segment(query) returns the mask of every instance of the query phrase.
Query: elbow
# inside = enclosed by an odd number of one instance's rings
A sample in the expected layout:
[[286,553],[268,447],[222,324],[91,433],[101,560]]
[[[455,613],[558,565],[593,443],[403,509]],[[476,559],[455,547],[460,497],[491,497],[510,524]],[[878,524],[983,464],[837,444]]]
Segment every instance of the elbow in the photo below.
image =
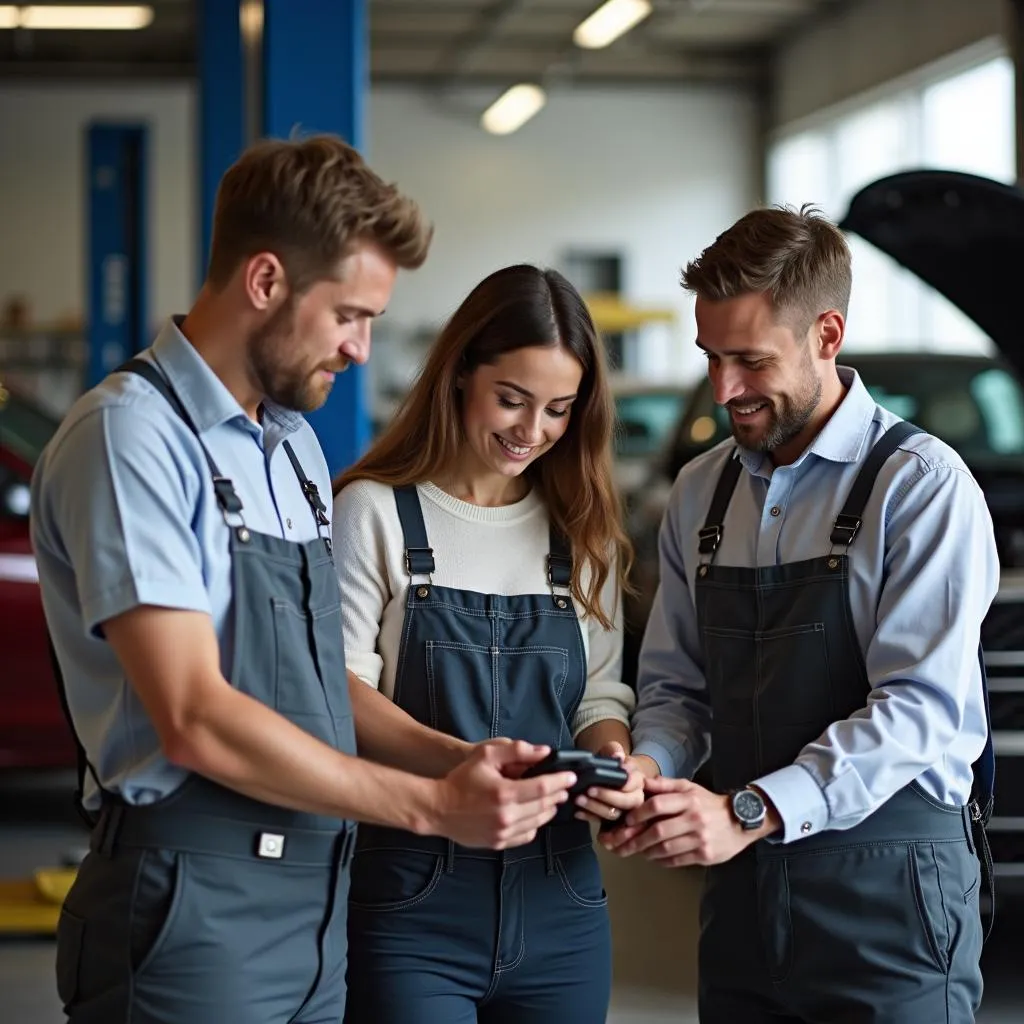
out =
[[168,716],[157,726],[162,753],[173,766],[192,772],[205,775],[210,775],[212,748],[210,732],[199,714],[182,711]]
[[203,774],[208,774],[207,758],[203,755],[203,746],[188,730],[166,729],[161,731],[160,737],[161,747],[164,757],[174,766],[188,771]]

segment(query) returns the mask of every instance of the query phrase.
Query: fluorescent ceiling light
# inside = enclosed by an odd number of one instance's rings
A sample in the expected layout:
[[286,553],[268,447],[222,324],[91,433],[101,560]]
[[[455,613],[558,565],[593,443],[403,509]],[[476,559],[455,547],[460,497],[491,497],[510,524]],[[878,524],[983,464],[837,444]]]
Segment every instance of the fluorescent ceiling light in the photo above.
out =
[[590,49],[599,49],[607,46],[631,29],[651,13],[652,7],[650,0],[608,0],[577,27],[572,38],[578,47]]
[[482,114],[481,123],[484,129],[493,134],[502,135],[514,132],[541,109],[546,101],[546,95],[539,86],[523,83],[511,87]]
[[145,28],[153,22],[153,7],[141,5],[72,6],[26,5],[0,5],[0,28],[19,28],[37,30],[132,30]]

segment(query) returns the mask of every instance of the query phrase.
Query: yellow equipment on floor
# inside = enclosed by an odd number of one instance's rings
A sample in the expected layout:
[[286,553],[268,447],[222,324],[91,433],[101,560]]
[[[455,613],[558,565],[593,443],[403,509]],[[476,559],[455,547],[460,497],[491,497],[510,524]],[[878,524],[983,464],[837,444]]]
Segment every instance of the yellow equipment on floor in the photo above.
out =
[[55,934],[62,904],[76,876],[77,869],[72,867],[38,869],[28,880],[0,880],[0,934]]

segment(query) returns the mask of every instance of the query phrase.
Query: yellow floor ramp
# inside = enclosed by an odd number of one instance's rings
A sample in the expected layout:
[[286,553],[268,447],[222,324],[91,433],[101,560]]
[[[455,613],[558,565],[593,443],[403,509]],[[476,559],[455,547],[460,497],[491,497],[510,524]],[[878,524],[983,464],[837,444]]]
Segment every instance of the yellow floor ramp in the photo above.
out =
[[76,876],[76,869],[72,867],[39,869],[30,878],[23,880],[0,880],[0,934],[55,934],[61,906]]

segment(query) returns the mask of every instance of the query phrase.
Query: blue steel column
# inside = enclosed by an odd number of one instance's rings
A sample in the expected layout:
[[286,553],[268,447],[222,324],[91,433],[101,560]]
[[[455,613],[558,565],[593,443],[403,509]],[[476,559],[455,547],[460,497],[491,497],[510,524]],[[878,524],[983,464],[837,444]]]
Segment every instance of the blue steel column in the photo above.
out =
[[83,384],[87,389],[95,385],[118,365],[150,343],[147,298],[148,275],[146,126],[92,123],[86,133],[88,293],[88,360]]
[[198,156],[200,187],[200,251],[197,266],[200,285],[204,277],[210,249],[214,204],[219,180],[247,144],[244,52],[240,21],[240,0],[198,0]]
[[[264,0],[262,72],[264,113],[263,135],[284,139],[298,133],[333,132],[362,150],[364,139],[365,102],[369,66],[366,0]],[[332,475],[351,464],[365,449],[371,437],[365,375],[358,366],[337,377],[328,403],[308,417],[321,443]]]

